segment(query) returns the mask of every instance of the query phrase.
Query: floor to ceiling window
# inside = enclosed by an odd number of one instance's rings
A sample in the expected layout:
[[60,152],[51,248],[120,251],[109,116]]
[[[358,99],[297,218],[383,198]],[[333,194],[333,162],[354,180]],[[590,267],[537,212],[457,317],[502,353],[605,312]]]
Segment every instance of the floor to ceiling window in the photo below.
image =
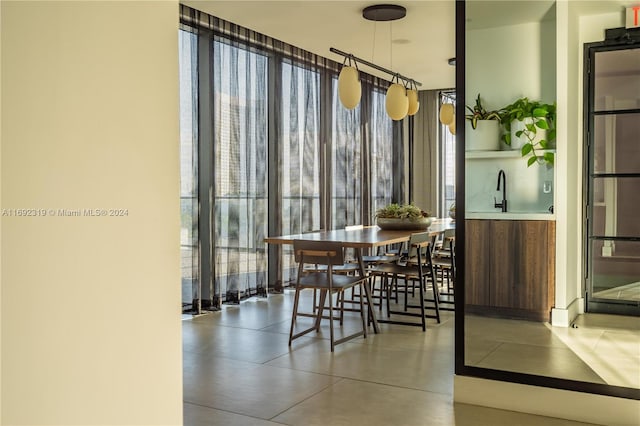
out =
[[[287,235],[313,231],[321,228],[321,179],[320,106],[320,76],[318,72],[284,61],[282,69],[280,105],[279,154],[281,192],[279,213],[281,233]],[[291,247],[282,247],[283,263],[283,282],[291,281],[295,266],[293,252]]]
[[286,247],[268,248],[264,242],[265,236],[299,233],[373,222],[374,209],[393,200],[402,201],[402,194],[393,188],[402,188],[403,174],[402,163],[393,158],[402,153],[401,126],[386,116],[384,105],[387,82],[361,72],[363,100],[355,110],[347,110],[339,102],[336,88],[340,64],[181,5],[181,100],[184,132],[182,145],[184,262],[199,279],[193,282],[185,266],[183,276],[185,299],[203,298],[203,306],[219,307],[221,302],[233,303],[257,293],[265,293],[269,286],[286,285],[292,278],[294,263],[292,253]]
[[268,115],[267,111],[268,93],[268,58],[264,55],[253,52],[244,47],[231,45],[223,39],[214,41],[213,49],[214,139],[214,217],[214,272],[215,286],[228,302],[239,302],[241,297],[251,295],[253,289],[266,289],[266,254],[263,241],[267,234],[267,163]]

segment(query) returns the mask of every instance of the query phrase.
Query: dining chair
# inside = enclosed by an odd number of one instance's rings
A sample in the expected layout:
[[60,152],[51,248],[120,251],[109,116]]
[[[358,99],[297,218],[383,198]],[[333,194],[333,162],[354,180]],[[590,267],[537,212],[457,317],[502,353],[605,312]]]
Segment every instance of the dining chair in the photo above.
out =
[[[333,295],[337,294],[337,301],[341,302],[344,290],[358,286],[364,295],[364,287],[367,277],[358,275],[347,275],[335,272],[334,267],[345,264],[343,243],[337,242],[294,240],[294,253],[295,259],[298,264],[298,275],[296,280],[294,302],[289,339],[289,347],[292,341],[313,331],[319,332],[324,309],[328,303],[331,350],[333,352],[336,345],[360,336],[366,337],[366,327],[364,303],[361,298],[359,305],[362,325],[362,330],[337,340],[334,337],[334,312]],[[320,299],[315,315],[315,321],[313,326],[294,334],[296,320],[299,315],[298,311],[301,291],[305,289],[320,290]],[[305,265],[324,265],[327,269],[320,269],[314,272],[305,272]],[[340,325],[343,326],[344,306],[340,302]]]
[[[378,322],[415,326],[420,326],[426,332],[426,318],[434,318],[440,323],[439,291],[431,258],[431,248],[433,244],[433,236],[426,232],[412,234],[408,243],[408,250],[405,256],[395,263],[378,265],[370,270],[371,275],[381,275],[383,279],[383,290],[386,296],[387,320],[379,319]],[[402,279],[404,283],[404,310],[392,310],[390,302],[393,282],[398,283]],[[418,302],[409,302],[409,284],[414,284],[418,291]],[[420,318],[420,322],[410,321],[400,321],[390,319],[392,315],[400,315]],[[427,299],[425,293],[429,287],[429,283],[433,292],[433,299]],[[427,313],[427,309],[432,309],[436,312],[432,314]],[[432,302],[433,306],[427,306],[425,302]]]
[[[397,261],[399,259],[398,250],[395,254],[388,246],[379,246],[377,249],[377,254],[366,254],[361,256],[362,261],[364,266],[367,270],[379,264],[390,263]],[[378,301],[373,303],[381,308],[382,306],[382,291],[376,287],[375,280],[371,280],[372,299]],[[343,302],[352,304],[357,303],[364,295],[361,293],[357,293],[352,289],[350,298],[342,300]],[[363,224],[345,226],[345,231],[359,231],[365,228]],[[347,262],[357,265],[357,259],[352,257]],[[348,310],[354,310],[352,309],[344,308]]]
[[446,230],[443,236],[441,248],[434,251],[432,260],[436,276],[443,290],[439,292],[440,296],[440,303],[446,306],[441,306],[440,310],[454,311],[454,297],[456,277],[455,244],[455,230]]

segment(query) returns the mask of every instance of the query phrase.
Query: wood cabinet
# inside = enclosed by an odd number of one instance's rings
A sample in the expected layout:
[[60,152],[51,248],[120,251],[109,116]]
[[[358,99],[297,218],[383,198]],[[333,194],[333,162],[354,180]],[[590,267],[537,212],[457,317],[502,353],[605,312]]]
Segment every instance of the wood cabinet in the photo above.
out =
[[465,300],[466,298],[466,311],[496,316],[544,321],[549,321],[554,299],[555,277],[555,221],[519,220],[466,220]]

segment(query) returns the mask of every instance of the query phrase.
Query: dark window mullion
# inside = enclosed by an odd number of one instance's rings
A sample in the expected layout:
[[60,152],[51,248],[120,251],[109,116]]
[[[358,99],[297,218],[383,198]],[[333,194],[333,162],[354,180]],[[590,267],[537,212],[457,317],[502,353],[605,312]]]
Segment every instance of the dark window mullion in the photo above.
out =
[[635,109],[613,110],[605,110],[593,111],[592,114],[594,116],[613,115],[634,114],[640,113],[640,108],[635,108]]

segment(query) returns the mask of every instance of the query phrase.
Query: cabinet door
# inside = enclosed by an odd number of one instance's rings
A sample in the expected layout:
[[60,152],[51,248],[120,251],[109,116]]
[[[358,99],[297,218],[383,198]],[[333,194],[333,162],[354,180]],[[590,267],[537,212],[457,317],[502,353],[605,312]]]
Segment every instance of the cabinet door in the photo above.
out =
[[483,220],[467,220],[465,223],[466,227],[465,238],[466,249],[465,270],[465,303],[470,305],[489,306],[490,297],[490,270],[489,259],[491,255],[489,251],[489,238],[491,234],[491,221]]
[[491,305],[519,310],[536,311],[542,312],[548,309],[550,255],[554,254],[549,244],[549,221],[493,221],[492,238],[495,242],[492,252],[491,276],[492,280]]
[[519,267],[521,260],[519,247],[521,244],[521,236],[515,231],[518,227],[519,221],[503,220],[491,221],[491,231],[488,239],[491,241],[488,260],[490,262],[491,278],[490,306],[508,308],[515,308],[516,298],[515,272]]
[[544,311],[547,307],[548,281],[548,249],[549,245],[548,232],[548,221],[527,221],[522,223],[515,232],[521,236],[520,247],[520,258],[519,267],[513,273],[515,290],[514,307],[531,311]]

